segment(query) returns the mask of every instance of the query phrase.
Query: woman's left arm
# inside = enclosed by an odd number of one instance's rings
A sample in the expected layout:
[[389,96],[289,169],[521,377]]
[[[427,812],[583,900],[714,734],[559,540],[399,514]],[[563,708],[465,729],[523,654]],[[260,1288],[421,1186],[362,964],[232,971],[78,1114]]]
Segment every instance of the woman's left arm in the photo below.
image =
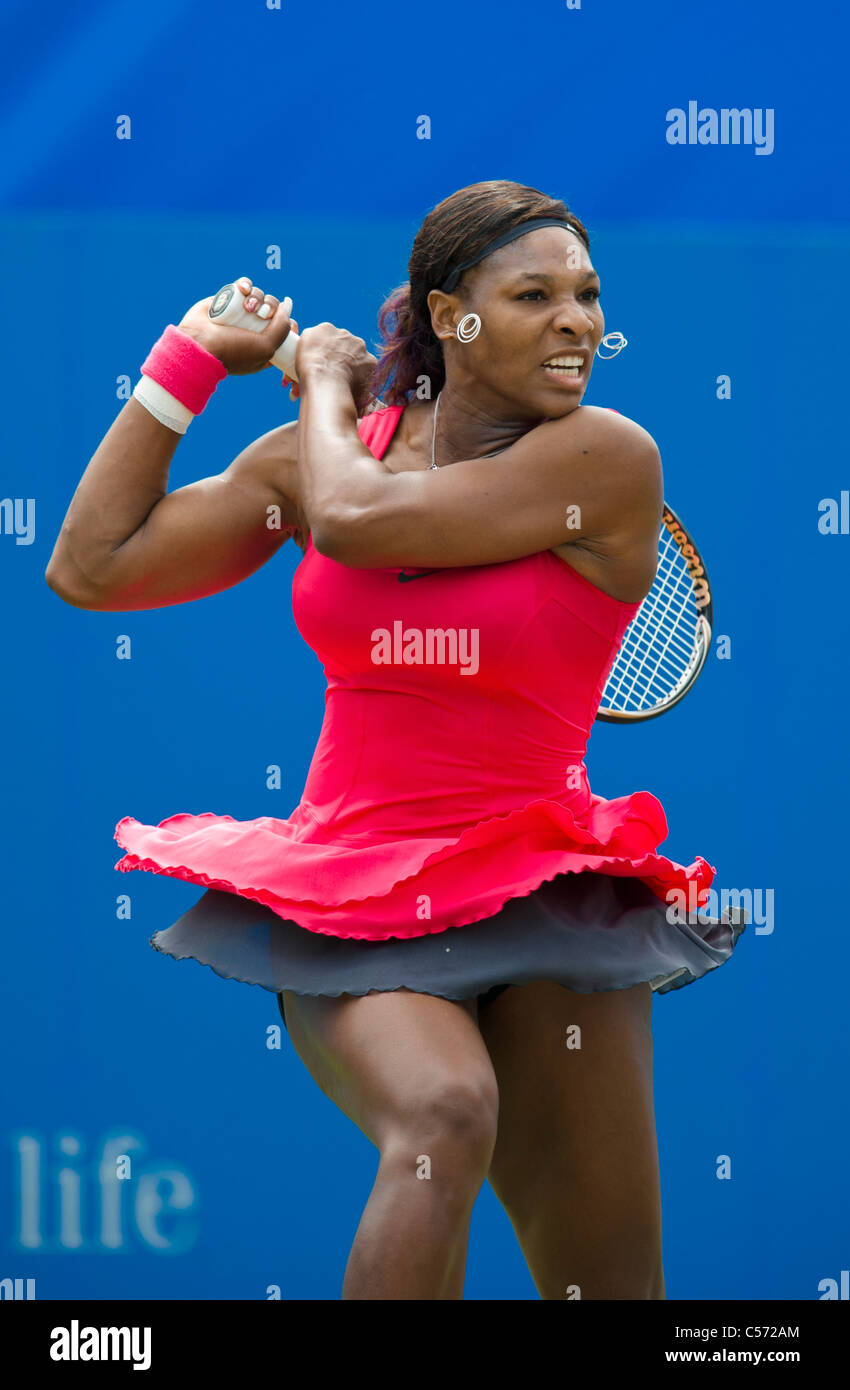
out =
[[381,497],[381,483],[394,477],[364,444],[358,433],[358,406],[346,374],[315,361],[300,378],[297,448],[297,474],[299,501],[309,525],[314,548],[327,555],[345,521],[360,502]]
[[542,422],[497,456],[458,461],[435,470],[391,472],[371,452],[357,434],[357,413],[363,392],[365,344],[330,324],[306,330],[301,343],[318,334],[298,366],[301,386],[297,466],[300,498],[317,551],[350,567],[465,567],[508,561],[572,542],[614,549],[630,538],[657,538],[663,504],[663,482],[659,450],[647,431],[624,415],[594,406],[579,407],[563,417]]

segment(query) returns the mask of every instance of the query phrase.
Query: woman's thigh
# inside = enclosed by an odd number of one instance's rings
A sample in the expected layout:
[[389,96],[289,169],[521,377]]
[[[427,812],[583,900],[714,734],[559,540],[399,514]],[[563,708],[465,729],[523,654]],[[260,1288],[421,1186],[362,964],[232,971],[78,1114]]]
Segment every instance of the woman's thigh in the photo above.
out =
[[315,997],[283,991],[287,1028],[295,1050],[322,1091],[381,1150],[396,1136],[415,1131],[424,1141],[445,1132],[459,1137],[489,1155],[495,1142],[498,1113],[498,1090],[492,1064],[477,1025],[477,1000],[454,1001],[401,988],[359,996]]
[[498,1136],[488,1176],[492,1186],[510,1218],[542,1297],[563,1297],[568,1286],[582,1287],[582,1297],[662,1297],[660,1192],[653,1095],[652,993],[649,985],[580,995],[550,981],[510,988],[480,1011],[478,1023],[494,1067],[501,1101]]

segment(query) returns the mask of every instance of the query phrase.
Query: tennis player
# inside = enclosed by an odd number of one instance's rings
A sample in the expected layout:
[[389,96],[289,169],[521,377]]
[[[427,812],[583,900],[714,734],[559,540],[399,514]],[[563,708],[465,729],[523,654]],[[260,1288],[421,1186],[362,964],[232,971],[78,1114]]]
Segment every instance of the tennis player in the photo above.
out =
[[181,435],[224,377],[263,370],[292,327],[291,306],[243,279],[244,309],[268,319],[259,333],[211,323],[206,299],[165,330],[78,485],[46,574],[49,585],[70,605],[118,613],[197,600],[245,580],[292,537],[303,552],[291,589],[297,630],[321,660],[328,683],[324,721],[300,802],[288,818],[175,813],[153,827],[125,815],[114,833],[125,854],[115,867],[170,875],[206,889],[192,909],[151,939],[157,950],[275,993],[294,1048],[321,1089],[375,1145],[380,1161],[342,1280],[343,1299],[462,1299],[470,1214],[486,1177],[511,1221],[541,1299],[664,1299],[658,1155],[653,1108],[652,996],[692,983],[730,958],[740,928],[667,911],[673,893],[702,904],[716,871],[702,856],[685,867],[658,853],[668,829],[662,804],[646,789],[606,799],[590,790],[584,755],[601,694],[625,630],[653,582],[664,489],[658,448],[644,427],[619,413],[582,404],[605,328],[587,230],[565,203],[516,182],[492,180],[458,190],[429,211],[413,243],[408,280],[381,306],[378,360],[359,337],[326,322],[304,329],[297,347],[299,417],[252,442],[223,473],[168,493],[169,464]]

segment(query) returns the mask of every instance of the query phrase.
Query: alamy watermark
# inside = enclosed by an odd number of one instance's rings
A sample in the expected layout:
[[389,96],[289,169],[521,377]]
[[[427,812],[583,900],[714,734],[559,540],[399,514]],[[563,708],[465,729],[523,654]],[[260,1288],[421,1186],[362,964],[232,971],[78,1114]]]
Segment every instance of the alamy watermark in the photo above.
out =
[[671,107],[666,114],[667,125],[666,138],[669,145],[749,145],[754,147],[756,155],[771,155],[774,149],[774,108],[700,108],[697,100],[689,100],[687,109]]
[[15,535],[17,545],[31,545],[35,538],[35,499],[12,498],[7,497],[0,500],[0,531],[4,535]]
[[829,534],[844,535],[850,534],[850,490],[842,490],[838,498],[827,497],[820,500],[818,504],[818,511],[819,515],[817,525],[819,533],[825,535]]
[[386,628],[375,628],[371,634],[372,647],[371,659],[374,664],[407,665],[458,665],[462,676],[476,674],[479,668],[479,628],[420,628],[405,627],[402,620],[394,620],[392,632]]
[[774,927],[774,889],[722,888],[719,893],[712,887],[707,889],[705,901],[699,905],[697,884],[690,882],[687,891],[677,888],[668,890],[664,898],[667,903],[666,919],[671,925],[686,924],[695,917],[701,925],[708,925],[713,921],[729,922],[729,910],[734,909],[743,914],[745,923],[755,923],[755,934],[772,934]]
[[8,1276],[0,1279],[0,1299],[9,1300],[35,1300],[35,1277],[12,1277]]
[[50,1358],[55,1361],[128,1361],[133,1363],[133,1370],[148,1370],[151,1365],[151,1327],[98,1327],[81,1324],[78,1319],[72,1319],[69,1326],[57,1326],[52,1329],[51,1335]]

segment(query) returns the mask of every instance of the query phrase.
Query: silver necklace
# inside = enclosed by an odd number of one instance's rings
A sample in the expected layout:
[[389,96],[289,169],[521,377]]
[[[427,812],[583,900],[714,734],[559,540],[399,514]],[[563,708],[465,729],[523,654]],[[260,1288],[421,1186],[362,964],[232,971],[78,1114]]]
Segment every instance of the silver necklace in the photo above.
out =
[[[436,469],[435,454],[436,424],[440,398],[442,391],[441,389],[436,399],[432,433],[431,462],[429,469]],[[502,449],[485,455],[480,457],[492,457],[506,450]]]

